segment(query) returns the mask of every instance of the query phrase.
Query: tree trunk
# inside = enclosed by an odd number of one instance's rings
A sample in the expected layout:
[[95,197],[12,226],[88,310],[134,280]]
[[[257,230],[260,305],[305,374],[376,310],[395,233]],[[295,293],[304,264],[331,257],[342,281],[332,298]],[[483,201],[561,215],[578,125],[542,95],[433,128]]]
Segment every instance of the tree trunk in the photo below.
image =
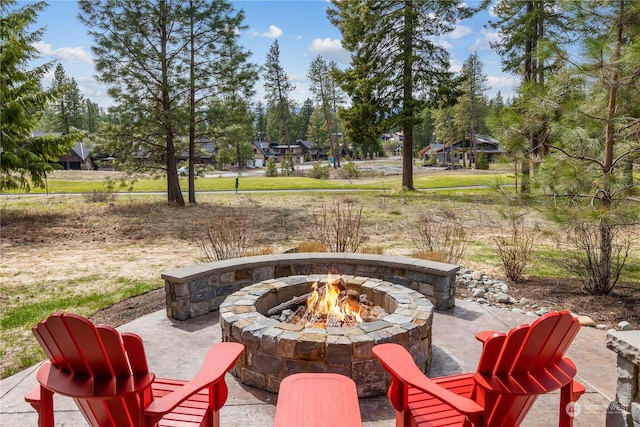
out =
[[163,117],[163,125],[165,129],[166,153],[167,192],[168,202],[174,202],[181,206],[185,204],[181,190],[177,172],[177,163],[175,150],[174,131],[172,112],[170,102],[168,76],[167,44],[168,42],[166,8],[166,2],[163,0],[159,3],[162,11],[159,27],[161,34],[161,93]]
[[402,187],[407,190],[415,190],[413,180],[413,116],[414,112],[413,91],[413,76],[412,72],[413,58],[413,25],[414,21],[413,14],[413,2],[409,0],[405,0],[404,5],[404,29],[403,52],[403,109],[401,116],[403,131],[403,144],[402,155],[403,159]]
[[195,98],[195,50],[193,8],[193,0],[190,0],[190,70],[190,88],[189,123],[189,149],[188,182],[188,198],[190,204],[196,204],[195,187],[195,110],[196,99]]

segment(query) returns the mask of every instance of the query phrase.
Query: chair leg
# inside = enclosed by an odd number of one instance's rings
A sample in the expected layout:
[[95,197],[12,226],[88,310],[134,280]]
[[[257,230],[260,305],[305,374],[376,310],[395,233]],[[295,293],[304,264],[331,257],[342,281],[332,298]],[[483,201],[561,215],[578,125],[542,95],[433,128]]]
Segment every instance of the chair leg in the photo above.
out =
[[573,423],[574,419],[576,402],[585,391],[584,386],[574,381],[570,382],[560,390],[560,404],[559,423],[559,427],[573,427]]

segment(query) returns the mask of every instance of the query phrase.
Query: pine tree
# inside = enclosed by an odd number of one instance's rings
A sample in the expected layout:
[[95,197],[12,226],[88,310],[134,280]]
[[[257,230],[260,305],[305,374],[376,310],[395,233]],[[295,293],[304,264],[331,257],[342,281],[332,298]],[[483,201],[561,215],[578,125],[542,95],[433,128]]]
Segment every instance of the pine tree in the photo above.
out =
[[582,250],[577,264],[570,264],[583,281],[585,290],[592,294],[608,294],[616,284],[637,236],[628,235],[627,239],[620,238],[629,225],[636,224],[640,216],[637,200],[628,196],[640,188],[637,182],[629,183],[625,176],[627,165],[636,161],[640,146],[638,131],[640,127],[640,75],[637,70],[640,59],[640,3],[619,0],[606,3],[593,1],[576,2],[569,4],[581,36],[583,51],[577,66],[568,66],[548,80],[547,96],[539,99],[539,110],[549,110],[552,106],[555,120],[551,123],[549,148],[552,155],[547,156],[535,181],[543,193],[552,197],[552,213],[579,234],[578,243]]
[[277,111],[277,116],[280,123],[282,133],[277,140],[288,146],[290,151],[291,142],[289,132],[290,100],[290,94],[296,88],[290,82],[288,76],[284,70],[280,62],[280,51],[277,38],[271,46],[268,53],[265,61],[263,78],[264,80],[265,96],[270,106],[273,106]]
[[53,137],[31,138],[31,133],[39,124],[39,116],[45,108],[59,94],[52,90],[45,91],[41,88],[40,81],[52,66],[51,62],[28,69],[31,61],[38,57],[33,44],[40,40],[43,33],[42,28],[29,33],[29,27],[37,21],[37,16],[46,6],[45,2],[32,3],[17,9],[13,0],[3,0],[0,4],[0,76],[0,132],[2,144],[0,151],[0,190],[17,188],[29,190],[33,186],[43,187],[47,173],[55,169],[54,163],[59,157],[69,152],[78,136],[74,133],[61,138]]
[[530,175],[539,159],[547,154],[548,118],[544,112],[536,116],[531,114],[531,103],[536,104],[538,96],[544,96],[544,91],[546,76],[558,70],[562,64],[563,46],[571,41],[572,25],[570,18],[562,9],[562,3],[557,0],[504,0],[497,3],[493,11],[498,18],[489,24],[500,31],[501,39],[496,43],[492,43],[492,47],[502,56],[503,69],[522,76],[522,86],[519,91],[519,101],[513,107],[523,117],[521,132],[527,143],[528,149],[523,151],[521,191],[526,194],[529,190]]
[[[385,120],[388,125],[395,124],[403,129],[403,168],[402,187],[413,191],[413,129],[418,119],[416,114],[422,110],[424,94],[435,89],[439,81],[447,75],[449,66],[447,50],[434,42],[435,38],[453,30],[459,20],[471,16],[475,10],[466,6],[463,1],[416,1],[408,0],[391,2],[380,0],[332,0],[333,8],[329,9],[329,18],[341,31],[343,38],[343,46],[352,53],[351,72],[347,72],[343,78],[352,82],[345,84],[345,90],[349,96],[367,94],[375,99],[369,102]],[[359,91],[359,85],[372,85],[372,90]],[[479,7],[485,7],[485,1]]]

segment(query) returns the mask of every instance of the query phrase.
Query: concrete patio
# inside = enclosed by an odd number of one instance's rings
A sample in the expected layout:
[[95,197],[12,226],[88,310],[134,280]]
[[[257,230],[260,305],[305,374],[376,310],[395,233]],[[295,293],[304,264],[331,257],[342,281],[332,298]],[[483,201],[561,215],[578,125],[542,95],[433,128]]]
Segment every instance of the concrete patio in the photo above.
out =
[[[158,311],[117,328],[122,331],[135,332],[143,338],[151,370],[159,377],[190,379],[197,371],[210,344],[222,340],[217,311],[185,321],[175,321],[168,318],[164,311]],[[532,317],[457,299],[454,310],[435,312],[433,323],[433,362],[429,373],[432,377],[475,370],[482,345],[474,339],[475,333],[482,330],[506,331],[519,324],[532,322]],[[587,389],[579,401],[579,411],[575,419],[575,427],[620,426],[622,421],[619,413],[607,409],[616,396],[616,354],[606,347],[606,332],[592,328],[582,328],[567,354],[579,368],[577,378]],[[229,427],[263,427],[273,425],[277,395],[243,385],[228,373],[227,380],[230,391],[228,400],[221,412],[221,425]],[[36,384],[35,375],[38,366],[34,366],[0,382],[0,424],[8,426],[37,426],[36,412],[23,400],[24,394]],[[366,427],[394,427],[394,413],[385,396],[360,399],[361,416]],[[557,425],[559,400],[558,392],[539,398],[522,425],[532,427]],[[85,425],[84,420],[70,399],[55,397],[56,425],[65,426]]]

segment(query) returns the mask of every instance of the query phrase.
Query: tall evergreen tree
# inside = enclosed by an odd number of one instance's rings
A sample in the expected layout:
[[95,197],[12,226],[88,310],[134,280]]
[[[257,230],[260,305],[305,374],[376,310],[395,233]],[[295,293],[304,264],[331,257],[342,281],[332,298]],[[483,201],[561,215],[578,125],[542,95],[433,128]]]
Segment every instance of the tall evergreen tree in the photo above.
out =
[[58,99],[52,104],[52,115],[54,130],[55,132],[69,133],[71,128],[84,129],[86,117],[85,118],[86,108],[83,96],[77,84],[73,78],[69,78],[61,64],[57,64],[52,83],[52,89],[59,93]]
[[572,32],[571,18],[563,10],[561,0],[504,0],[497,3],[493,11],[498,18],[489,24],[500,31],[501,39],[491,46],[502,56],[503,70],[522,76],[522,86],[520,90],[520,100],[514,107],[522,117],[522,133],[529,146],[523,153],[525,157],[522,162],[522,179],[521,192],[528,192],[531,170],[542,156],[546,156],[549,130],[547,115],[543,112],[538,115],[532,115],[529,102],[536,103],[539,96],[543,96],[546,77],[562,65],[562,48],[567,43]]
[[335,65],[328,64],[321,56],[317,56],[311,63],[308,75],[311,82],[310,89],[314,95],[321,111],[323,115],[328,137],[331,154],[334,160],[334,168],[340,167],[340,161],[338,136],[337,127],[337,113],[336,109],[339,102],[338,96],[338,92],[335,88],[335,84],[334,75]]
[[265,96],[269,104],[276,108],[277,112],[277,116],[280,123],[281,134],[279,139],[290,148],[291,142],[289,132],[290,104],[290,94],[296,88],[290,82],[288,76],[281,65],[280,58],[280,50],[277,38],[271,46],[268,52],[264,66],[264,72],[263,76],[265,92]]
[[[441,2],[409,0],[391,2],[382,0],[332,0],[333,7],[328,12],[331,20],[341,31],[343,38],[343,46],[352,53],[352,69],[358,71],[346,74],[346,79],[355,79],[355,85],[346,85],[345,89],[350,96],[356,94],[358,85],[374,84],[369,94],[377,99],[371,104],[383,108],[377,112],[390,124],[394,123],[403,129],[403,188],[413,190],[413,129],[418,119],[417,115],[429,93],[438,85],[438,81],[446,76],[449,66],[447,50],[434,42],[435,38],[452,31],[459,20],[471,16],[475,10],[466,6],[463,1],[453,1]],[[485,1],[479,7],[485,7]]]
[[[198,118],[198,105],[204,105],[211,98],[223,93],[227,94],[227,99],[235,100],[235,97],[253,93],[253,86],[257,77],[257,70],[254,65],[247,62],[249,54],[238,46],[237,41],[244,17],[243,12],[236,12],[226,0],[189,0],[187,9],[188,23],[183,29],[184,36],[188,41],[189,87],[189,170],[188,174],[189,190],[189,203],[195,203],[195,141],[198,136],[196,130],[197,125],[202,123],[202,113]],[[237,108],[243,109],[247,106],[243,104]]]
[[483,71],[483,65],[475,51],[468,58],[463,65],[461,75],[463,79],[462,86],[463,94],[457,107],[458,111],[457,117],[457,121],[460,127],[464,129],[464,136],[468,136],[471,143],[471,160],[475,166],[477,158],[476,133],[486,131],[485,120],[487,113],[485,93],[489,88],[486,83],[487,78]]
[[12,0],[5,0],[0,3],[0,83],[0,133],[1,137],[0,162],[0,189],[29,189],[33,186],[44,186],[47,173],[55,169],[54,163],[60,156],[68,153],[79,135],[68,135],[62,138],[50,137],[32,138],[31,133],[38,124],[40,115],[48,103],[54,100],[59,94],[54,90],[44,91],[39,82],[52,66],[51,62],[29,69],[31,61],[37,58],[37,51],[32,45],[40,40],[43,33],[42,28],[29,33],[29,27],[37,21],[37,16],[46,6],[45,2],[32,3],[19,8],[15,7],[16,2]]
[[588,225],[580,231],[595,230],[583,234],[579,244],[586,246],[580,271],[576,271],[583,280],[585,290],[593,294],[608,294],[615,286],[635,239],[618,240],[619,232],[629,225],[637,223],[640,213],[636,199],[630,198],[629,194],[638,189],[638,183],[625,179],[626,165],[633,162],[640,150],[640,102],[638,65],[640,61],[640,2],[617,0],[612,2],[590,1],[575,1],[568,5],[576,20],[576,28],[580,28],[583,49],[579,66],[567,68],[550,79],[547,97],[541,98],[538,109],[547,109],[552,106],[559,106],[551,130],[549,147],[553,155],[545,158],[540,176],[536,178],[544,193],[553,196],[554,215],[572,226]]

